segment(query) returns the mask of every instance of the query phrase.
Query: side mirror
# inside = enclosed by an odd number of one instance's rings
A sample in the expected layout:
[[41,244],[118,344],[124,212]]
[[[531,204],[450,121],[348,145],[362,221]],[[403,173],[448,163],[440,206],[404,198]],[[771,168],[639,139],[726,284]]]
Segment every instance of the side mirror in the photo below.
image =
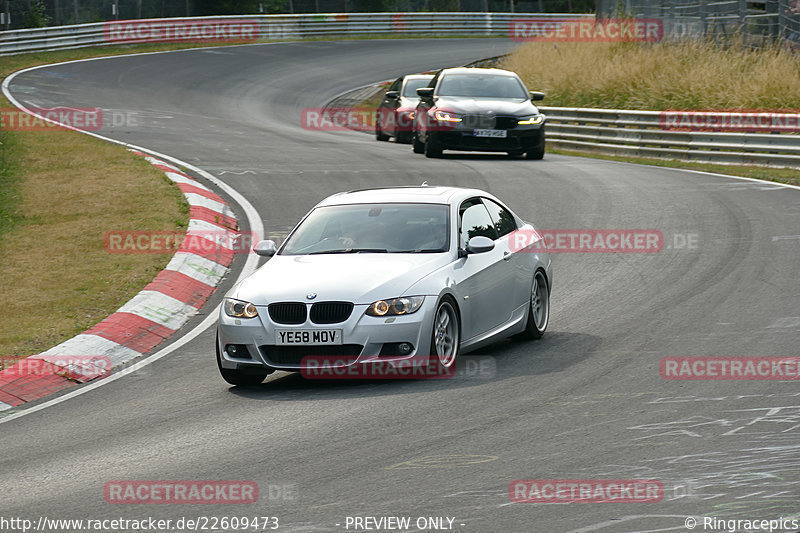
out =
[[399,92],[394,90],[390,91],[388,91],[385,95],[385,97],[391,99],[395,99],[399,97]]
[[431,99],[433,96],[434,88],[432,87],[422,87],[424,88],[420,88],[416,89],[417,94],[420,98],[425,99]]
[[275,255],[277,248],[276,243],[272,240],[263,240],[258,242],[254,248],[255,253],[260,256],[271,257]]
[[540,101],[544,99],[545,95],[545,93],[537,91],[530,91],[531,99],[533,101]]
[[487,237],[483,236],[475,236],[470,238],[466,248],[467,254],[476,254],[488,252],[494,249],[495,246],[494,241]]

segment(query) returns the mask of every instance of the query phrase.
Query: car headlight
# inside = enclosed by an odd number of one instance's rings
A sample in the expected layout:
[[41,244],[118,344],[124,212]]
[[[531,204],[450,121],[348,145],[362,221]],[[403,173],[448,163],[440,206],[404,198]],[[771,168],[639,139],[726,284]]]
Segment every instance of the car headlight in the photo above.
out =
[[437,110],[434,114],[436,120],[444,122],[462,122],[462,116],[455,113]]
[[249,302],[238,300],[231,298],[225,298],[224,301],[223,306],[225,314],[231,317],[238,318],[253,318],[258,316],[258,312],[254,304]]
[[531,115],[533,116],[520,117],[517,123],[519,125],[534,125],[542,123],[546,117],[542,114]]
[[384,300],[379,300],[371,304],[366,311],[367,315],[380,317],[387,316],[393,316],[410,314],[416,312],[421,306],[424,301],[424,296],[410,296]]

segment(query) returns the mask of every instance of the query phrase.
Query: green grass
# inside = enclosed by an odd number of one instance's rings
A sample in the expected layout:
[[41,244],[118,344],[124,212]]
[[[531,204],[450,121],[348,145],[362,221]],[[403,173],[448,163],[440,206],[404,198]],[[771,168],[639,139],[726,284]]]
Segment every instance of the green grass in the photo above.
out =
[[4,234],[12,229],[18,219],[19,187],[20,173],[19,162],[17,156],[17,142],[16,137],[0,130],[0,243]]

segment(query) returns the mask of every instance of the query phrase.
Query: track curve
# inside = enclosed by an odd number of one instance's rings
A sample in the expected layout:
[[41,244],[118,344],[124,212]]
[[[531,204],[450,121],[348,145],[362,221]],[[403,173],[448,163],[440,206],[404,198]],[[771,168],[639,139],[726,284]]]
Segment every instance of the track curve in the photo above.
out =
[[[450,516],[459,530],[474,532],[683,530],[686,514],[766,519],[797,514],[800,480],[800,395],[795,384],[782,382],[667,382],[658,375],[660,358],[679,355],[765,356],[798,355],[800,337],[800,191],[769,184],[665,169],[551,155],[540,163],[474,154],[431,160],[412,155],[408,146],[375,142],[365,134],[306,131],[298,123],[301,109],[319,106],[346,89],[409,72],[460,64],[505,52],[513,43],[488,39],[282,43],[132,56],[54,66],[18,75],[8,88],[22,103],[38,106],[100,107],[137,116],[136,125],[101,132],[106,136],[169,154],[207,170],[245,196],[261,214],[268,235],[281,236],[319,199],[336,191],[375,185],[431,183],[482,187],[501,197],[522,216],[545,228],[637,228],[661,230],[669,247],[656,254],[556,254],[551,326],[542,342],[503,342],[477,352],[495,358],[497,374],[491,379],[458,379],[446,382],[322,383],[284,374],[272,375],[260,389],[229,389],[215,372],[212,329],[164,359],[92,392],[1,426],[3,516],[79,518],[278,515],[282,531],[339,531],[352,515]],[[249,479],[261,484],[262,499],[253,506],[131,506],[109,505],[103,501],[103,483],[123,479]],[[665,498],[658,504],[510,505],[507,490],[513,479],[590,479],[657,478],[665,484]],[[269,485],[293,485],[294,498],[268,498]],[[697,235],[697,248],[675,248],[687,235]]]

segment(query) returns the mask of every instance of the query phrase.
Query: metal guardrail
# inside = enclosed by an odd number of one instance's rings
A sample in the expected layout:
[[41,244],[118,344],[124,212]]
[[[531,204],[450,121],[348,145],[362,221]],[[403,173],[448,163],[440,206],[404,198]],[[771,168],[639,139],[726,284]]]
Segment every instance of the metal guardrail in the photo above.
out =
[[[585,19],[588,15],[520,13],[488,13],[462,12],[424,13],[410,12],[406,13],[365,13],[273,15],[254,15],[153,19],[139,19],[132,21],[115,21],[35,29],[0,31],[0,55],[114,44],[125,44],[109,40],[106,30],[115,24],[125,23],[146,24],[174,24],[183,21],[190,22],[222,23],[234,21],[251,21],[258,25],[257,40],[292,40],[310,37],[379,35],[392,36],[434,36],[463,35],[481,37],[509,36],[510,21],[529,18],[544,19]],[[170,42],[191,42],[196,39],[174,39]],[[154,39],[130,42],[156,42]]]
[[776,133],[672,130],[663,127],[661,112],[605,109],[550,107],[539,107],[547,116],[547,141],[549,145],[567,149],[616,155],[726,164],[748,164],[800,168],[800,130]]

